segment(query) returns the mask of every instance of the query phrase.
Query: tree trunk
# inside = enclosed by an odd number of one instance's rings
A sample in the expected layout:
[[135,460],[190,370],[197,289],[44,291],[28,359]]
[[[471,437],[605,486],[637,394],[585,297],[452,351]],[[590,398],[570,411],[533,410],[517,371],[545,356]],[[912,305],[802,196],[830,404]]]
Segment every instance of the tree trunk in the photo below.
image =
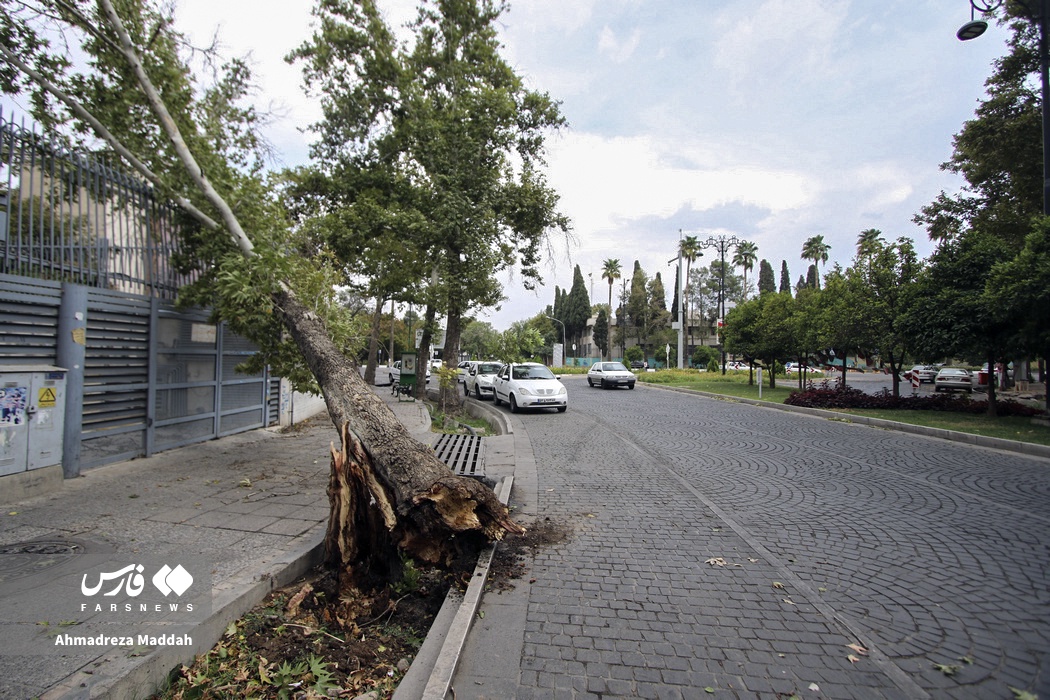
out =
[[[461,316],[457,313],[450,310],[447,319],[444,348],[443,352],[444,366],[448,368],[455,368],[459,362],[459,349],[461,337]],[[446,407],[451,406],[457,409],[462,405],[463,396],[459,392],[459,385],[458,380],[453,386],[447,389],[443,387],[439,387],[441,406]]]
[[376,300],[376,309],[373,316],[369,344],[369,349],[364,378],[367,385],[375,385],[375,378],[379,343],[378,338],[379,338],[382,312],[384,301],[380,296]]
[[430,363],[432,332],[434,321],[436,317],[436,308],[432,303],[428,303],[425,310],[423,330],[421,336],[420,346],[417,350],[416,385],[413,396],[420,399],[425,399],[427,389],[426,376]]
[[[275,293],[274,302],[321,388],[332,419],[342,435],[351,436],[360,442],[344,445],[339,454],[354,455],[356,466],[347,467],[348,457],[333,458],[333,488],[340,496],[334,499],[330,537],[344,571],[360,582],[372,574],[369,567],[378,561],[389,561],[388,554],[369,551],[387,540],[420,561],[453,568],[470,563],[482,543],[503,538],[503,534],[524,532],[489,488],[470,478],[455,476],[448,467],[437,459],[431,447],[414,440],[382,401],[364,381],[329,338],[320,320],[288,292]],[[350,538],[366,544],[350,548],[337,544]],[[361,516],[362,508],[372,508],[378,515]],[[330,550],[328,559],[335,561],[336,552]],[[360,527],[368,527],[372,532],[360,532]]]

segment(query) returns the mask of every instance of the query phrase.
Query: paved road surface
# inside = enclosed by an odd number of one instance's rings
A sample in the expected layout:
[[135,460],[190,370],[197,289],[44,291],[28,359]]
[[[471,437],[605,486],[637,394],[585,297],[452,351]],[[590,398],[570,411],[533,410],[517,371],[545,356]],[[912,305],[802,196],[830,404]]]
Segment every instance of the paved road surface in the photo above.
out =
[[907,697],[1010,698],[1012,687],[1050,694],[1050,461],[723,401],[640,387],[634,391],[589,389],[579,378],[568,378],[570,411],[522,414],[538,465],[538,513],[571,524],[575,534],[565,543],[539,550],[533,566],[518,698],[670,698],[725,697]]

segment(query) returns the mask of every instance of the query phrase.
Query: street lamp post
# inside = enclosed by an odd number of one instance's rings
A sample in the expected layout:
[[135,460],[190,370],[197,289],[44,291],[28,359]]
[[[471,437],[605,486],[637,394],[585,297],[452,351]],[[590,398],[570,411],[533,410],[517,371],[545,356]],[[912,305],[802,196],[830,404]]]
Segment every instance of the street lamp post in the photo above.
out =
[[684,335],[685,331],[684,320],[684,304],[682,273],[682,263],[683,257],[680,248],[678,255],[675,259],[668,261],[668,265],[673,263],[677,263],[676,287],[676,295],[678,299],[678,317],[677,321],[678,325],[677,346],[677,369],[684,369]]
[[[725,313],[725,253],[731,246],[736,245],[741,241],[734,236],[728,236],[721,234],[716,236],[711,236],[700,245],[704,248],[713,247],[719,251],[720,261],[718,311],[720,324],[724,321]],[[726,375],[727,356],[721,334],[721,325],[719,325],[719,343],[721,354],[722,375]]]
[[[1048,22],[1050,22],[1050,0],[1017,0],[1017,2],[1032,14],[1031,19],[1038,23],[1040,37],[1039,42],[1042,113],[1043,181],[1043,214],[1050,217],[1050,39],[1048,39]],[[994,11],[1005,4],[1004,0],[969,0],[971,7],[971,21],[964,25],[956,34],[959,39],[965,41],[980,37],[987,28],[987,22],[982,19],[975,19],[975,12],[988,13]],[[1033,11],[1033,5],[1038,5],[1038,11]]]
[[565,359],[566,335],[566,328],[564,323],[555,317],[543,314],[548,318],[562,325],[563,333],[563,367],[565,363]]

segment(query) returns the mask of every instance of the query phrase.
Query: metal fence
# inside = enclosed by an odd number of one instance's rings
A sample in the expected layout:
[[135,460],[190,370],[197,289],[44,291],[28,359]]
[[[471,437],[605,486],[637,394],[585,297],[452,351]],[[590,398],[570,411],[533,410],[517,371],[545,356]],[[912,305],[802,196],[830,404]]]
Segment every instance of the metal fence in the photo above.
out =
[[[209,321],[205,310],[177,310],[172,303],[180,287],[193,281],[193,276],[179,274],[171,261],[179,252],[178,217],[172,207],[156,200],[152,188],[99,158],[80,154],[15,122],[0,111],[0,370],[32,366],[61,366],[68,372],[63,463],[67,476],[87,468],[279,422],[280,385],[268,370],[252,375],[238,374],[234,368],[257,350],[252,343]],[[80,336],[59,332],[63,318],[74,319]],[[61,358],[80,355],[72,363]]]
[[193,282],[195,275],[183,275],[174,268],[173,257],[180,248],[174,207],[156,199],[152,188],[96,156],[77,154],[53,137],[44,137],[0,112],[0,273],[80,284],[96,288],[173,300],[180,286]]

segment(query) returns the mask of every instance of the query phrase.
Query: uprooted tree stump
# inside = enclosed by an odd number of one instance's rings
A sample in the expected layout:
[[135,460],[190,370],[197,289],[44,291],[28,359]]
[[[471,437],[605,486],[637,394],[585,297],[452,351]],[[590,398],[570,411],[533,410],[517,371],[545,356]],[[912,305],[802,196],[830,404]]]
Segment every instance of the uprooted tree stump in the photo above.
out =
[[341,437],[341,448],[332,450],[332,472],[329,485],[331,514],[326,541],[329,564],[338,567],[344,580],[362,588],[395,580],[400,573],[398,549],[419,562],[455,569],[470,565],[482,545],[511,533],[523,533],[525,529],[511,519],[508,510],[490,488],[472,478],[457,476],[435,456],[432,448],[415,440],[332,342],[319,319],[291,295],[278,293],[274,301],[321,388],[331,417]]

